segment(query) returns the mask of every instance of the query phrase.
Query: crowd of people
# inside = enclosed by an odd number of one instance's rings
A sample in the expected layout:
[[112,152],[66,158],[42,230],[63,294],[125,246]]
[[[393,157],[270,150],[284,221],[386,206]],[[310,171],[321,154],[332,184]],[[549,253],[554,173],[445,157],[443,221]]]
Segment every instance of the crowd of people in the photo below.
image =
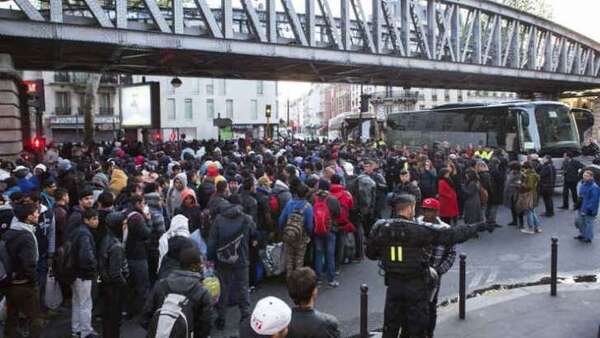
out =
[[[314,309],[319,284],[333,289],[340,285],[342,265],[361,262],[371,228],[378,219],[399,216],[387,203],[397,195],[412,195],[418,207],[417,213],[429,220],[438,217],[450,226],[483,222],[496,224],[496,210],[503,204],[511,210],[512,226],[529,235],[542,232],[542,223],[536,209],[541,196],[547,218],[554,215],[552,199],[557,173],[550,158],[530,154],[525,162],[510,161],[506,151],[479,146],[462,149],[443,143],[431,148],[386,147],[383,142],[359,143],[267,142],[242,138],[235,142],[172,142],[149,145],[116,142],[85,146],[50,144],[46,152],[35,154],[25,153],[16,160],[0,162],[0,285],[8,309],[4,336],[14,338],[24,327],[20,316],[26,316],[29,336],[38,338],[54,307],[48,304],[49,292],[62,295],[62,306],[71,308],[71,337],[99,337],[92,313],[100,314],[103,337],[118,337],[123,319],[135,319],[154,337],[175,332],[207,338],[212,330],[225,329],[229,304],[240,308],[240,337],[340,337],[337,319]],[[597,213],[600,190],[586,171],[580,191],[576,191],[582,164],[565,153],[563,208],[569,208],[569,193],[581,212],[577,220],[581,241],[590,243],[593,238],[593,220]],[[249,296],[266,277],[280,275],[285,278],[294,309],[273,296],[260,300],[252,311]],[[431,264],[443,273],[451,267],[455,256],[441,251],[433,255]],[[55,279],[59,287],[47,284]],[[434,217],[426,209],[436,209]]]

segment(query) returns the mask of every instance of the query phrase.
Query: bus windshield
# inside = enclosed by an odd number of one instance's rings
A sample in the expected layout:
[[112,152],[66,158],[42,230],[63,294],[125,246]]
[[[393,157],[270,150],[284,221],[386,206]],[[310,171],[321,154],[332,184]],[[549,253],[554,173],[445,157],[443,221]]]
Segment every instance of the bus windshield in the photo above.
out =
[[564,148],[580,148],[579,139],[574,119],[570,113],[568,106],[547,104],[545,105],[537,105],[535,108],[535,117],[538,127],[540,142],[540,147],[543,152],[550,152],[554,150],[558,150]]

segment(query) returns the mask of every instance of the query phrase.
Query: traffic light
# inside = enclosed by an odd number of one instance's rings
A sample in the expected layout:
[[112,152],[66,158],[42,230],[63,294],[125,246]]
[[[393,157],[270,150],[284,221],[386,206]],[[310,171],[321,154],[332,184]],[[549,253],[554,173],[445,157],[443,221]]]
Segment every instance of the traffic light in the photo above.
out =
[[267,104],[265,108],[265,114],[266,118],[271,118],[272,111],[271,109],[271,105],[269,104]]
[[35,151],[39,152],[43,152],[45,150],[46,142],[45,138],[44,137],[36,136],[31,140],[31,148]]
[[160,131],[156,131],[158,132],[155,132],[154,137],[155,141],[160,142],[162,138],[161,132]]
[[27,80],[22,82],[26,86],[27,102],[28,106],[32,107],[40,111],[44,111],[45,109],[44,81],[42,80]]

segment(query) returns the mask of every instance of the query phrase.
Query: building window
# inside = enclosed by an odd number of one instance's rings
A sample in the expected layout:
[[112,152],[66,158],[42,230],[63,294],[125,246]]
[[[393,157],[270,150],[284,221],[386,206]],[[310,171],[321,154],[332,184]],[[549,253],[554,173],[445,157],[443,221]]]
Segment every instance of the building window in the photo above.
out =
[[219,95],[221,96],[225,96],[226,94],[226,81],[225,79],[221,79],[219,82]]
[[58,115],[69,115],[71,114],[71,110],[70,93],[68,92],[55,92],[55,114]]
[[167,100],[167,116],[169,120],[176,120],[176,102],[174,98],[171,98]]
[[276,80],[275,85],[275,96],[278,96],[279,92],[278,80],[277,82]]
[[251,100],[251,106],[250,104],[251,114],[251,119],[253,120],[257,120],[258,118],[258,104],[257,100]]
[[433,92],[432,95],[431,99],[432,99],[433,102],[437,102],[438,99],[437,92]]
[[87,97],[85,93],[81,93],[78,95],[79,101],[78,115],[84,115],[84,110],[86,106],[87,101]]
[[207,118],[209,119],[213,119],[215,118],[214,105],[214,100],[212,99],[207,99],[206,102],[206,106]]
[[201,91],[202,81],[201,79],[196,79],[195,93],[198,94],[200,94]]
[[263,95],[264,91],[264,82],[262,81],[258,81],[256,82],[257,86],[257,94],[259,95]]
[[233,101],[232,99],[228,99],[227,101],[226,99],[226,117],[231,118],[233,118]]
[[108,93],[100,93],[98,94],[99,104],[99,114],[102,115],[113,115],[114,113],[112,104],[111,99],[111,95]]
[[184,118],[187,120],[193,120],[193,112],[192,99],[185,99],[185,111]]
[[208,80],[210,81],[206,86],[206,94],[209,95],[213,95],[214,93],[214,85],[212,80]]
[[450,101],[450,92],[449,90],[445,90],[445,101],[448,102]]

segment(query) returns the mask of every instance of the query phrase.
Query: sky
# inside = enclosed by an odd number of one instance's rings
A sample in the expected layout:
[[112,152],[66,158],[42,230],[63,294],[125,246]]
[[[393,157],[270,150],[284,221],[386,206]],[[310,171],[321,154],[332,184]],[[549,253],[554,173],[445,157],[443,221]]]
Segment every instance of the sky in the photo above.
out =
[[[600,0],[548,0],[552,7],[553,11],[552,21],[589,37],[600,43]],[[280,97],[284,100],[288,98],[293,99],[302,96],[310,89],[310,83],[294,82],[281,82],[279,88],[281,93]]]

